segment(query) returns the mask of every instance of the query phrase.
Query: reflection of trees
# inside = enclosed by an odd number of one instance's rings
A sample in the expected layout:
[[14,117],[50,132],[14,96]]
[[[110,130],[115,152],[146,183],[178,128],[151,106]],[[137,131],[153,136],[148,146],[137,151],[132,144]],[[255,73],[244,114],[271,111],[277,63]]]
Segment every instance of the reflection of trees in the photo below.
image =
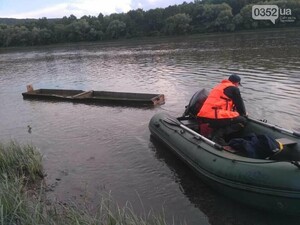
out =
[[233,224],[238,225],[266,224],[270,225],[289,224],[298,224],[299,218],[287,217],[283,215],[272,214],[267,212],[262,212],[232,200],[212,190],[210,187],[203,183],[193,170],[192,170],[185,164],[169,149],[159,141],[151,136],[151,142],[153,143],[156,156],[159,160],[164,161],[175,175],[175,181],[180,187],[185,196],[190,200],[191,204],[203,212],[209,219],[210,224],[215,225]]

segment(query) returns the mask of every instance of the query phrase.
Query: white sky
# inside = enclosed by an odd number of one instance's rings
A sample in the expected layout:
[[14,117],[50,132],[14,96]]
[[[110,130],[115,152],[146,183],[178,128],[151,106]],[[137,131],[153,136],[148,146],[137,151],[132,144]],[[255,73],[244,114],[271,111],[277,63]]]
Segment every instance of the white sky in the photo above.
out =
[[[116,13],[127,12],[132,9],[141,8],[145,10],[153,9],[159,7],[165,8],[170,5],[181,4],[185,1],[183,0],[0,0],[0,18],[40,18],[44,17],[49,18],[61,18],[64,16],[69,16],[72,14],[79,18],[84,15],[97,16],[101,13],[105,15],[108,15],[112,13]],[[186,2],[193,2],[193,0],[186,0]]]

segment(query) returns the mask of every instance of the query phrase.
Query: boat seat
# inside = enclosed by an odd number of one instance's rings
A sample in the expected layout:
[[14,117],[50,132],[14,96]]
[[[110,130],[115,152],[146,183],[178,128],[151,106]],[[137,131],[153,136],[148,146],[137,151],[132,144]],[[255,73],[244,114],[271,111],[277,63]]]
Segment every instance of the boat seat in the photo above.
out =
[[275,140],[280,143],[284,146],[288,145],[292,145],[297,144],[297,142],[293,140],[286,138],[280,138]]

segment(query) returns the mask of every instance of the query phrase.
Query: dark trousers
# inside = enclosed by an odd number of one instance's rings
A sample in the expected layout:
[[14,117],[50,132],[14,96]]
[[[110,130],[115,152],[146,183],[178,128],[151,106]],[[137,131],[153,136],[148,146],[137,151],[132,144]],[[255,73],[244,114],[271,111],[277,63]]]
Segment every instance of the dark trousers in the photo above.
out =
[[214,132],[213,131],[213,136],[217,136],[226,139],[229,137],[231,138],[233,137],[240,131],[244,128],[247,122],[247,120],[246,118],[242,116],[238,116],[238,117],[226,119],[215,119],[201,118],[202,121],[206,123],[209,123],[210,127],[213,128]]

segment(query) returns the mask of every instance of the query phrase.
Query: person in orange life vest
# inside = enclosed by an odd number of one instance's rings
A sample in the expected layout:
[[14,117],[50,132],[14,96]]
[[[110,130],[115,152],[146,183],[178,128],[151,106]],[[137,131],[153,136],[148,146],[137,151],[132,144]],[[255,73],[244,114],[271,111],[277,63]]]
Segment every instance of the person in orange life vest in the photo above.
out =
[[202,107],[199,111],[197,115],[202,121],[209,123],[210,127],[214,129],[212,140],[222,145],[227,145],[225,138],[226,138],[241,130],[245,125],[247,121],[245,117],[247,116],[246,109],[238,87],[241,85],[241,78],[235,74],[231,74],[228,79],[222,80],[220,84],[213,88],[209,94]]

